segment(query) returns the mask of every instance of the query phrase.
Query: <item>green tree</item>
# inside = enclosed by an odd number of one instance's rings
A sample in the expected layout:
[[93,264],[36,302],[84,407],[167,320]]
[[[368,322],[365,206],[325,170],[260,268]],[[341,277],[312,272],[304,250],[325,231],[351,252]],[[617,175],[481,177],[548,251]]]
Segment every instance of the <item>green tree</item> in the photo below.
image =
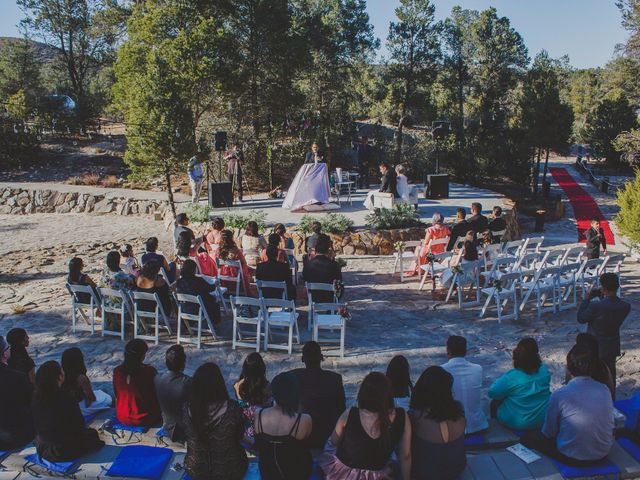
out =
[[19,91],[23,91],[31,103],[35,100],[42,90],[40,79],[40,62],[36,56],[36,52],[29,40],[25,39],[8,40],[0,51],[0,98],[16,94]]
[[621,233],[630,239],[633,245],[637,248],[640,243],[640,221],[637,220],[640,218],[640,170],[636,169],[634,179],[626,184],[624,189],[618,192],[617,197],[617,202],[619,206],[619,212],[615,219],[615,222]]
[[419,108],[428,102],[429,88],[436,78],[438,63],[441,54],[439,36],[442,26],[435,21],[435,6],[428,0],[400,0],[400,6],[394,11],[398,22],[391,22],[387,39],[387,46],[391,56],[388,71],[389,78],[394,82],[397,90],[394,95],[398,101],[399,118],[396,139],[396,162],[400,162],[402,156],[403,128],[406,122],[412,117],[416,118]]
[[622,158],[627,163],[633,166],[636,166],[640,164],[640,129],[634,129],[630,131],[621,133],[614,141],[613,144],[615,150],[622,153]]
[[624,47],[625,54],[633,58],[640,59],[640,0],[619,0],[616,3],[622,14],[622,25],[631,34]]

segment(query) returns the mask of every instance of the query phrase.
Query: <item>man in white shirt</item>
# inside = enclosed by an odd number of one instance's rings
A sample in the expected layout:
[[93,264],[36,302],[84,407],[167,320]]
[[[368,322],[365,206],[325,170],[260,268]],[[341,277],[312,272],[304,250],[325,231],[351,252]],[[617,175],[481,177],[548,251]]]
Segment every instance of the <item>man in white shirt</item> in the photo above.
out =
[[469,362],[465,358],[467,347],[467,342],[465,338],[460,336],[450,336],[447,341],[447,354],[450,360],[441,366],[454,377],[453,390],[454,399],[460,402],[464,408],[466,420],[465,434],[471,434],[488,428],[488,421],[482,405],[482,392],[481,394],[483,371],[482,366]]

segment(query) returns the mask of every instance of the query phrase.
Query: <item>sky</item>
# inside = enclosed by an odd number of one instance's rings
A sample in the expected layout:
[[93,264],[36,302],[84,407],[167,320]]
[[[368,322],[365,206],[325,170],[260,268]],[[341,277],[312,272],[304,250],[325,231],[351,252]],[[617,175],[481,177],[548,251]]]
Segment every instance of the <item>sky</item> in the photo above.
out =
[[[481,10],[492,6],[496,8],[499,15],[508,17],[512,25],[522,36],[531,57],[545,48],[554,59],[568,53],[572,66],[579,68],[604,66],[613,56],[616,45],[625,42],[627,35],[620,23],[620,14],[613,0],[434,0],[436,8],[436,16],[440,19],[446,18],[454,5],[459,5],[463,8]],[[394,10],[399,4],[399,0],[367,0],[367,7],[376,35],[381,41],[380,57],[387,53],[384,46],[389,24],[395,17]],[[22,16],[14,0],[0,0],[0,36],[19,36],[16,25]]]

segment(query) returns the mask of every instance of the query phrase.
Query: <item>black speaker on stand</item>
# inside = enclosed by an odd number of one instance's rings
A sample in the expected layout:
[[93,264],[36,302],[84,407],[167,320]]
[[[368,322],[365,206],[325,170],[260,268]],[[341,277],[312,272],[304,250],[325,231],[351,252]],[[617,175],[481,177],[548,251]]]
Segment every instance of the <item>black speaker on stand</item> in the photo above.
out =
[[210,182],[208,191],[209,195],[209,206],[212,208],[229,208],[233,206],[232,186],[231,182]]

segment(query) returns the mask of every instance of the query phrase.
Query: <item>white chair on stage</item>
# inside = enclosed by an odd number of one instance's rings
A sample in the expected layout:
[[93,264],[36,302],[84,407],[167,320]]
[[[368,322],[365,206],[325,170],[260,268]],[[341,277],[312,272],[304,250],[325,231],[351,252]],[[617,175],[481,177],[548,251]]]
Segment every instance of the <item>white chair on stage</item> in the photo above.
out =
[[[445,301],[447,304],[454,293],[457,297],[459,309],[480,305],[481,301],[481,297],[479,277],[480,261],[473,261],[459,264],[454,270],[454,275]],[[475,300],[467,301],[464,300],[464,290],[467,285],[476,291]]]
[[83,319],[88,326],[88,329],[92,335],[95,333],[95,309],[102,304],[92,286],[86,285],[77,285],[66,283],[66,287],[71,297],[71,306],[72,328],[74,334],[78,329],[83,330],[87,330],[84,328],[79,328],[77,320],[78,315]]
[[[164,309],[157,293],[152,293],[133,291],[131,295],[133,301],[134,313],[134,338],[139,338],[153,341],[157,346],[159,342],[159,333],[161,328],[166,330],[170,336],[172,333],[169,317]],[[153,311],[142,310],[140,307],[140,302],[148,302],[154,304]],[[139,327],[145,332],[146,333],[139,333]],[[146,335],[150,331],[155,333],[151,335]],[[152,323],[147,323],[150,319]],[[162,319],[162,326],[160,322]]]
[[[309,309],[308,316],[308,329],[310,332],[313,328],[314,315],[313,311],[313,307],[314,303],[320,303],[314,296],[314,292],[319,292],[322,296],[322,292],[326,292],[327,297],[330,295],[327,293],[331,292],[332,296],[333,303],[338,303],[338,299],[336,295],[334,287],[332,284],[320,283],[307,282],[305,285],[307,293],[307,297]],[[321,303],[327,303],[326,301]]]
[[[518,304],[517,296],[521,274],[516,272],[502,274],[498,279],[494,279],[492,285],[481,289],[482,293],[487,296],[487,298],[479,314],[479,318],[483,318],[492,302],[496,305],[498,320],[499,324],[503,320],[513,319],[518,320]],[[510,300],[512,304],[513,312],[509,314],[503,313]]]
[[[526,281],[520,281],[522,296],[519,309],[523,312],[531,296],[535,293],[537,315],[538,321],[543,313],[557,311],[558,278],[560,267],[549,267],[537,271],[533,279]],[[547,305],[549,298],[551,301],[551,306]]]
[[[297,319],[298,319],[294,301],[279,299],[263,299],[263,303],[265,315],[264,336],[264,351],[268,351],[270,347],[273,349],[286,350],[290,355],[292,352],[294,328],[295,330],[296,343],[300,344],[300,337]],[[279,328],[283,328],[288,335],[288,340],[287,344],[276,343],[272,341],[272,336],[277,333]]]
[[320,340],[320,333],[322,330],[334,332],[340,330],[339,347],[340,357],[344,357],[344,352],[346,329],[346,319],[340,313],[340,309],[347,308],[347,304],[333,303],[313,303],[313,332],[312,339],[319,343],[328,343],[333,341],[326,339]]
[[[99,288],[99,292],[101,300],[102,318],[102,336],[119,336],[123,342],[125,339],[125,324],[133,318],[129,294],[124,291],[107,288]],[[119,330],[112,330],[107,328],[107,314],[114,318],[119,318]]]
[[[260,352],[261,337],[263,334],[263,326],[266,316],[263,299],[257,299],[249,297],[239,297],[231,296],[230,301],[233,314],[233,327],[232,350],[239,346],[244,347],[255,348],[256,352]],[[242,329],[248,326],[252,331],[244,330]],[[248,341],[244,339],[252,337],[256,339]]]
[[394,250],[394,262],[392,271],[392,275],[395,274],[399,266],[401,283],[404,282],[404,275],[405,271],[404,266],[404,262],[406,261],[414,265],[414,266],[419,264],[419,255],[422,244],[422,241],[406,241],[404,245],[403,251]]
[[[218,339],[217,334],[212,321],[207,312],[203,299],[199,296],[175,293],[175,297],[178,308],[177,341],[178,344],[184,343],[195,344],[199,350],[201,346],[203,334],[209,333],[215,341]],[[196,324],[196,337],[194,341],[193,337],[193,331],[191,327],[192,322]],[[188,336],[183,335],[182,330],[183,324],[188,333]],[[189,313],[184,310],[187,309],[198,313]]]

